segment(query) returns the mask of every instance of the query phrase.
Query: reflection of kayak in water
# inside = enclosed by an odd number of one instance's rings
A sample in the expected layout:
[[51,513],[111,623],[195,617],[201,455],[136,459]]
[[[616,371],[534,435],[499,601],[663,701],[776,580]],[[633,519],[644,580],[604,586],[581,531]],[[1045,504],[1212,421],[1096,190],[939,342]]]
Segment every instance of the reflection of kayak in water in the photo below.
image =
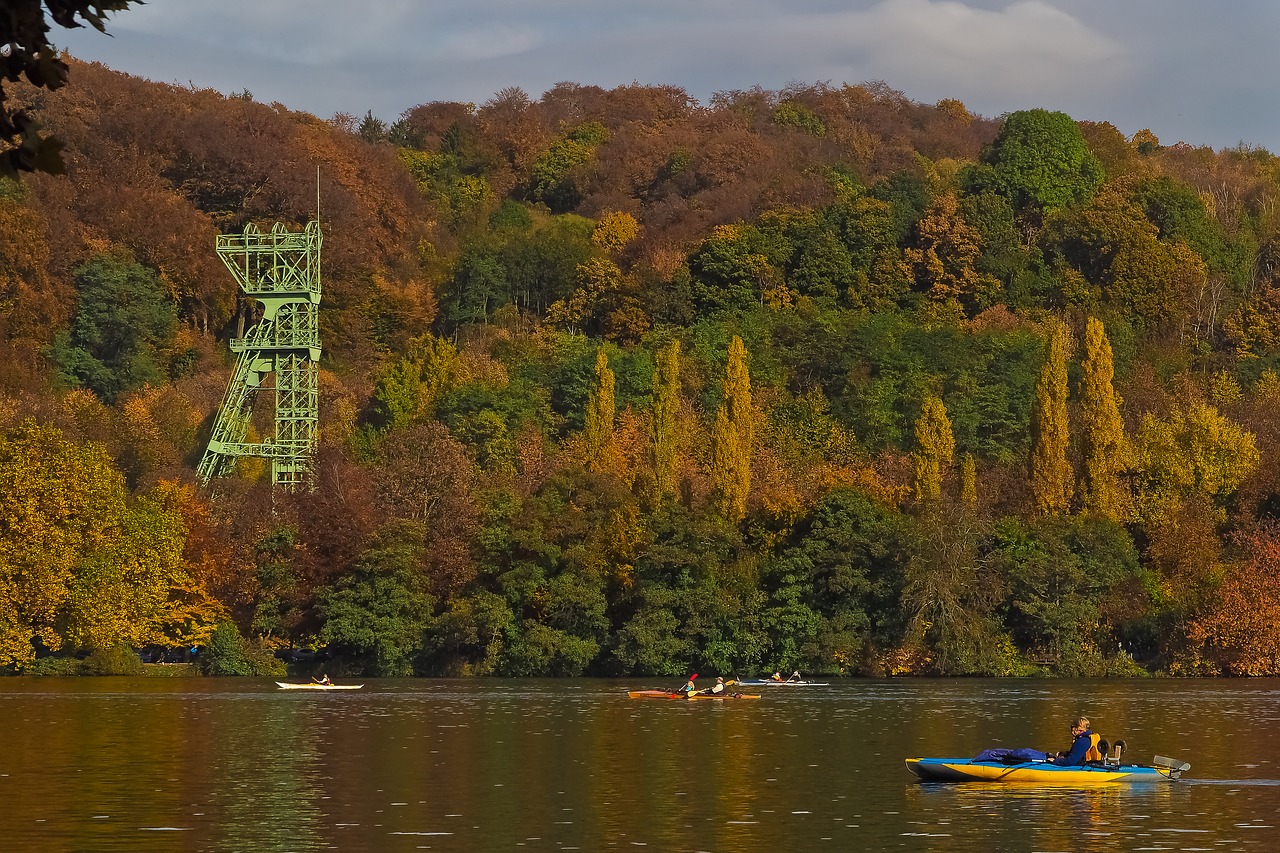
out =
[[716,701],[741,699],[745,700],[760,699],[760,695],[741,694],[725,692],[720,694],[710,694],[704,695],[694,694],[686,697],[686,694],[659,690],[628,691],[629,698],[650,698],[683,700],[687,701],[710,700]]
[[1165,781],[1179,778],[1180,774],[1191,767],[1188,763],[1156,755],[1154,766],[1092,763],[1084,766],[1062,766],[1043,761],[1034,761],[1011,764],[998,761],[979,761],[963,758],[906,758],[907,769],[924,781],[1053,784],[1079,785],[1108,784],[1150,781]]
[[364,684],[354,685],[342,685],[311,683],[290,683],[276,682],[277,686],[282,689],[291,690],[357,690],[362,688]]

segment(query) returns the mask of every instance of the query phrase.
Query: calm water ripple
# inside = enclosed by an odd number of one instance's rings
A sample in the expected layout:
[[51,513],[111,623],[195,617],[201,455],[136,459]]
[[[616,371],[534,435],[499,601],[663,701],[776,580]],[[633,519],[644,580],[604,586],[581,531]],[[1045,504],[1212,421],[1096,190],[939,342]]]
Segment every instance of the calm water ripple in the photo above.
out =
[[[852,850],[957,851],[1280,850],[1280,681],[837,680],[827,688],[766,688],[760,701],[729,703],[628,700],[626,690],[663,682],[574,681],[370,680],[360,692],[318,694],[280,691],[263,679],[0,679],[0,817],[4,850],[58,851],[581,850],[765,851]],[[1069,716],[1088,713],[1101,735],[1126,738],[1134,761],[1170,754],[1194,765],[1184,782],[1079,789],[915,783],[902,764],[908,755],[968,756],[993,745],[1065,748]]]

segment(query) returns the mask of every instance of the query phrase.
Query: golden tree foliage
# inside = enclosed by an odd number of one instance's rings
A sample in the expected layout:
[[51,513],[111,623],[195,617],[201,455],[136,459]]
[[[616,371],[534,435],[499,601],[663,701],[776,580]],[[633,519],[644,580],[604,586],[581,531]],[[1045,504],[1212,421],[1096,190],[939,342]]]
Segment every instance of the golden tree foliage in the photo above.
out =
[[1202,496],[1213,502],[1225,518],[1225,503],[1260,462],[1260,456],[1253,434],[1220,414],[1214,406],[1196,402],[1163,418],[1150,414],[1145,416],[1131,443],[1131,456],[1128,465],[1134,474],[1136,511],[1141,521],[1159,521],[1188,499]]
[[903,250],[904,261],[911,266],[918,285],[927,292],[932,303],[946,316],[974,315],[980,309],[988,296],[998,286],[998,282],[980,273],[974,266],[981,253],[981,237],[978,230],[967,224],[959,211],[958,201],[954,193],[948,191],[938,196],[920,221],[916,247]]
[[584,420],[584,443],[588,470],[602,471],[614,467],[608,464],[615,452],[613,432],[616,412],[615,393],[615,375],[608,365],[608,358],[602,346],[597,352],[595,369],[596,383],[590,394]]
[[567,297],[556,301],[549,306],[546,318],[549,324],[575,333],[602,314],[610,302],[614,300],[624,283],[623,272],[613,261],[602,258],[593,258],[579,265],[575,273],[577,288]]
[[34,639],[48,648],[109,646],[124,643],[136,645],[162,640],[161,625],[170,591],[188,582],[182,551],[185,533],[180,512],[165,490],[130,502],[122,477],[100,444],[72,444],[56,429],[29,421],[0,437],[0,493],[7,497],[0,507],[0,665],[23,666],[35,657]]
[[640,227],[633,215],[626,212],[614,211],[605,214],[599,219],[592,233],[592,243],[611,253],[620,251],[638,236]]
[[1079,390],[1081,411],[1081,442],[1083,454],[1083,470],[1081,488],[1082,511],[1086,514],[1115,522],[1123,520],[1126,510],[1126,493],[1119,479],[1122,462],[1124,427],[1119,408],[1120,399],[1113,386],[1114,368],[1111,347],[1101,320],[1091,317],[1087,321],[1085,340],[1085,353]]
[[920,416],[915,423],[915,436],[917,449],[913,456],[915,472],[914,489],[916,500],[922,503],[936,501],[941,497],[941,485],[943,476],[953,463],[955,444],[951,423],[942,400],[936,396],[930,396],[925,399]]
[[429,417],[435,403],[443,393],[447,391],[460,369],[458,352],[451,341],[426,334],[411,341],[406,353],[386,370],[378,380],[374,390],[374,408],[378,418],[386,429],[393,430]]
[[46,343],[56,329],[60,328],[70,314],[72,293],[54,290],[49,274],[50,251],[44,221],[37,211],[15,199],[2,197],[4,187],[0,185],[0,234],[5,236],[0,241],[0,317],[5,318],[0,328],[0,340],[20,338]]
[[676,464],[677,446],[676,423],[680,405],[680,341],[674,340],[657,354],[653,381],[652,404],[650,423],[650,460],[659,494],[666,495],[674,494],[676,490]]
[[718,511],[726,518],[737,521],[744,517],[751,486],[751,465],[754,452],[754,428],[755,412],[752,401],[750,378],[747,363],[747,352],[741,337],[735,335],[729,344],[722,403],[716,413],[711,436],[712,475]]
[[1041,515],[1058,516],[1068,512],[1074,488],[1072,470],[1067,456],[1069,439],[1067,404],[1068,391],[1067,363],[1070,347],[1070,332],[1064,323],[1054,323],[1050,331],[1045,362],[1037,386],[1032,421],[1032,439],[1030,469],[1031,488],[1036,511]]

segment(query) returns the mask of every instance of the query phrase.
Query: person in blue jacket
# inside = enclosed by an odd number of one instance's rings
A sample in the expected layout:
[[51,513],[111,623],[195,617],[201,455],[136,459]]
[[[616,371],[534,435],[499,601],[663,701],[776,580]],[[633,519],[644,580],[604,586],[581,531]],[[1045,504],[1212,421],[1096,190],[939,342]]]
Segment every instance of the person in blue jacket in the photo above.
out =
[[1073,742],[1069,751],[1058,753],[1056,757],[1052,758],[1051,763],[1062,766],[1081,766],[1090,761],[1098,761],[1102,759],[1102,755],[1098,747],[1100,737],[1092,732],[1090,720],[1086,717],[1076,717],[1072,724],[1071,730],[1073,738]]

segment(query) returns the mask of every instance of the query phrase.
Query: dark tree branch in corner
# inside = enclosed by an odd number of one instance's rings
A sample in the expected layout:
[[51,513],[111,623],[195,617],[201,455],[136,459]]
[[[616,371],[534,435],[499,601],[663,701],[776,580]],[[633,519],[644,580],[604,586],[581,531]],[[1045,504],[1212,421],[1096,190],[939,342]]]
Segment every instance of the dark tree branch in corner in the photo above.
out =
[[50,29],[49,20],[67,29],[80,27],[87,23],[105,34],[105,18],[108,13],[126,9],[143,0],[104,0],[100,3],[76,0],[7,0],[0,8],[0,176],[14,178],[21,172],[39,171],[56,174],[65,172],[61,152],[63,144],[53,136],[40,136],[40,124],[27,110],[7,108],[3,82],[17,82],[23,75],[32,85],[52,91],[66,85],[69,69],[48,39]]

